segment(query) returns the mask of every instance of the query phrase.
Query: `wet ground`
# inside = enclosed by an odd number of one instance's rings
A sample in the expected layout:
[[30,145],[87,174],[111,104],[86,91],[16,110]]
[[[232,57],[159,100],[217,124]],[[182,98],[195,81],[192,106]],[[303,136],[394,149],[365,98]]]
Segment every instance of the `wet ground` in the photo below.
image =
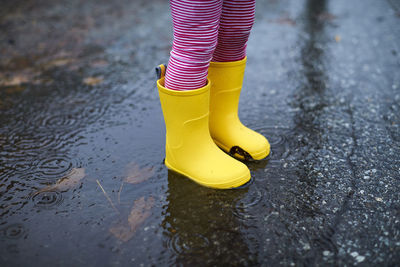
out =
[[240,106],[240,116],[243,122],[268,137],[273,148],[270,159],[248,164],[254,181],[242,189],[221,191],[204,188],[167,170],[163,164],[165,131],[155,83],[154,67],[168,60],[172,31],[167,1],[134,1],[22,0],[2,2],[0,15],[0,266],[51,266],[202,265],[373,265],[394,266],[400,263],[400,5],[397,0],[309,0],[257,1],[257,18],[248,47],[248,64]]

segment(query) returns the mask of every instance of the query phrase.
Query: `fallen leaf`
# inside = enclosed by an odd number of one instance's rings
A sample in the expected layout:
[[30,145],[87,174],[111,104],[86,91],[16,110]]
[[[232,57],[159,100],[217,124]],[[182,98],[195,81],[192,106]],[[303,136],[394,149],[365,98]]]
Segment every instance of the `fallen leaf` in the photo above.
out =
[[65,191],[76,186],[76,185],[80,183],[80,182],[85,176],[85,169],[83,168],[73,168],[69,174],[65,177],[58,180],[54,186],[53,185],[54,189],[61,191]]
[[6,79],[4,78],[0,80],[0,86],[16,86],[20,85],[24,83],[28,83],[31,79],[32,78],[30,75],[22,74],[18,74]]
[[153,207],[154,203],[154,198],[150,197],[146,200],[142,196],[140,199],[136,200],[130,214],[128,218],[128,223],[131,228],[131,229],[136,230],[140,224],[142,224],[151,214],[151,208]]
[[154,175],[154,168],[152,167],[147,167],[141,168],[134,162],[133,162],[129,164],[128,165],[126,169],[126,176],[124,180],[124,182],[130,183],[133,184],[137,184],[142,182],[148,179]]
[[48,85],[46,86],[53,84],[54,82],[54,80],[48,78],[42,79],[44,78],[36,78],[35,80],[31,81],[32,84],[39,85]]
[[154,197],[149,197],[146,201],[144,197],[140,197],[142,198],[136,200],[128,217],[127,222],[122,222],[110,228],[110,231],[115,237],[124,242],[126,242],[131,239],[134,235],[139,226],[151,215],[151,209],[154,205]]
[[132,232],[129,226],[125,225],[116,225],[110,228],[110,233],[111,233],[118,239],[124,242],[126,242],[131,239],[134,235],[135,232]]
[[56,184],[48,186],[34,193],[34,195],[37,195],[38,193],[52,191],[62,191],[60,192],[66,191],[78,185],[80,182],[85,176],[85,169],[83,168],[73,168],[66,176],[60,179],[56,182]]
[[342,41],[341,40],[341,36],[340,35],[336,35],[335,37],[335,41],[338,42]]
[[48,62],[44,65],[45,68],[58,67],[66,65],[73,62],[75,60],[71,58],[57,58],[59,59],[55,59]]
[[88,77],[83,80],[83,82],[84,84],[93,86],[99,84],[104,80],[103,77]]

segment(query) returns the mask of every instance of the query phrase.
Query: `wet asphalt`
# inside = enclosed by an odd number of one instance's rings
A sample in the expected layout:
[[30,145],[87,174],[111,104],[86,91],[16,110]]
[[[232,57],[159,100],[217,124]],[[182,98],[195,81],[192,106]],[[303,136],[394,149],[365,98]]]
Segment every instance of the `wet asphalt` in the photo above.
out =
[[[202,187],[166,169],[163,164],[165,129],[155,83],[154,66],[167,62],[171,45],[172,31],[168,1],[134,1],[23,0],[1,2],[0,14],[0,266],[146,266],[150,265],[319,266],[331,265],[396,266],[400,261],[400,2],[395,0],[307,0],[257,1],[256,21],[248,45],[248,61],[240,105],[240,119],[248,126],[260,132],[270,140],[272,151],[268,159],[257,162],[246,162],[252,173],[253,181],[242,189],[221,191]],[[77,170],[86,172],[83,178],[76,174]]]

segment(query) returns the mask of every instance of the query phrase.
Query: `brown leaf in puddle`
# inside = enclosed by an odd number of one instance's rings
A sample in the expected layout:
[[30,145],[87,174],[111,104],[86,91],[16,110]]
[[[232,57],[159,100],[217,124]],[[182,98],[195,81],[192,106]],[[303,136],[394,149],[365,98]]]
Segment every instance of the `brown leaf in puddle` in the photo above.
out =
[[146,201],[143,197],[139,198],[141,199],[135,200],[134,205],[128,218],[128,223],[131,228],[132,229],[136,230],[138,226],[146,220],[151,214],[151,208],[153,207],[154,203],[154,197],[149,197]]
[[137,184],[142,182],[148,179],[154,175],[154,168],[152,167],[148,167],[140,168],[135,162],[131,162],[133,163],[128,164],[126,170],[126,177],[123,182],[125,182],[133,184]]
[[55,59],[48,62],[43,66],[46,68],[57,67],[64,66],[68,64],[73,62],[75,60],[71,58],[58,58],[60,59]]
[[31,75],[23,74],[16,74],[18,75],[14,75],[14,76],[7,79],[4,78],[0,80],[0,86],[16,86],[20,85],[24,83],[28,83],[31,79],[32,78]]
[[109,231],[118,239],[124,242],[126,242],[131,239],[134,235],[135,232],[131,231],[130,227],[126,225],[116,225],[112,227],[111,227]]
[[43,85],[47,86],[53,84],[54,82],[54,80],[47,78],[37,78],[31,82],[32,84],[37,85]]
[[335,41],[338,42],[342,41],[341,40],[341,36],[340,35],[336,35],[335,37]]
[[99,76],[101,77],[88,77],[83,80],[83,83],[87,85],[93,86],[99,84],[104,81],[103,77]]
[[53,187],[58,190],[61,191],[65,191],[69,189],[74,187],[79,184],[81,180],[85,177],[85,169],[83,168],[73,168],[70,172],[66,177],[62,178],[56,182],[56,183]]
[[126,242],[131,239],[134,235],[139,226],[151,215],[151,209],[154,205],[154,197],[149,197],[146,201],[143,196],[135,201],[132,209],[128,217],[127,224],[122,222],[110,228],[110,231],[115,237],[124,242]]
[[56,182],[56,184],[48,186],[34,193],[34,195],[37,195],[38,193],[50,191],[66,191],[78,185],[80,182],[85,176],[85,169],[83,168],[73,168],[66,176],[60,179]]

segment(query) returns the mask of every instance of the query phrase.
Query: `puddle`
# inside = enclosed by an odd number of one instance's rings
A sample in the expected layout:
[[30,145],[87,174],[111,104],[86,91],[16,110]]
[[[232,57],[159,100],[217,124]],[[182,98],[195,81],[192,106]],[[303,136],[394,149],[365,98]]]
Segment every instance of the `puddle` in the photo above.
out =
[[[398,23],[385,1],[364,3],[339,1],[261,1],[248,51],[248,64],[240,114],[242,120],[267,137],[271,146],[269,158],[256,162],[245,162],[252,174],[252,181],[238,189],[218,190],[203,187],[167,169],[162,163],[164,157],[165,131],[153,70],[159,63],[167,62],[172,32],[167,1],[122,1],[115,3],[71,0],[65,5],[46,1],[35,6],[22,2],[1,11],[0,32],[0,84],[0,234],[1,264],[9,266],[41,265],[80,266],[176,265],[180,266],[251,265],[355,265],[361,260],[370,265],[394,265],[399,233],[394,223],[398,215],[398,180],[399,76],[392,69],[398,62],[396,47],[400,34],[392,31]],[[358,13],[367,5],[375,6],[367,15]],[[369,31],[364,29],[370,18],[374,22]],[[380,50],[373,47],[376,40],[382,41]],[[375,14],[385,18],[376,23]],[[370,66],[372,61],[379,71]]]

